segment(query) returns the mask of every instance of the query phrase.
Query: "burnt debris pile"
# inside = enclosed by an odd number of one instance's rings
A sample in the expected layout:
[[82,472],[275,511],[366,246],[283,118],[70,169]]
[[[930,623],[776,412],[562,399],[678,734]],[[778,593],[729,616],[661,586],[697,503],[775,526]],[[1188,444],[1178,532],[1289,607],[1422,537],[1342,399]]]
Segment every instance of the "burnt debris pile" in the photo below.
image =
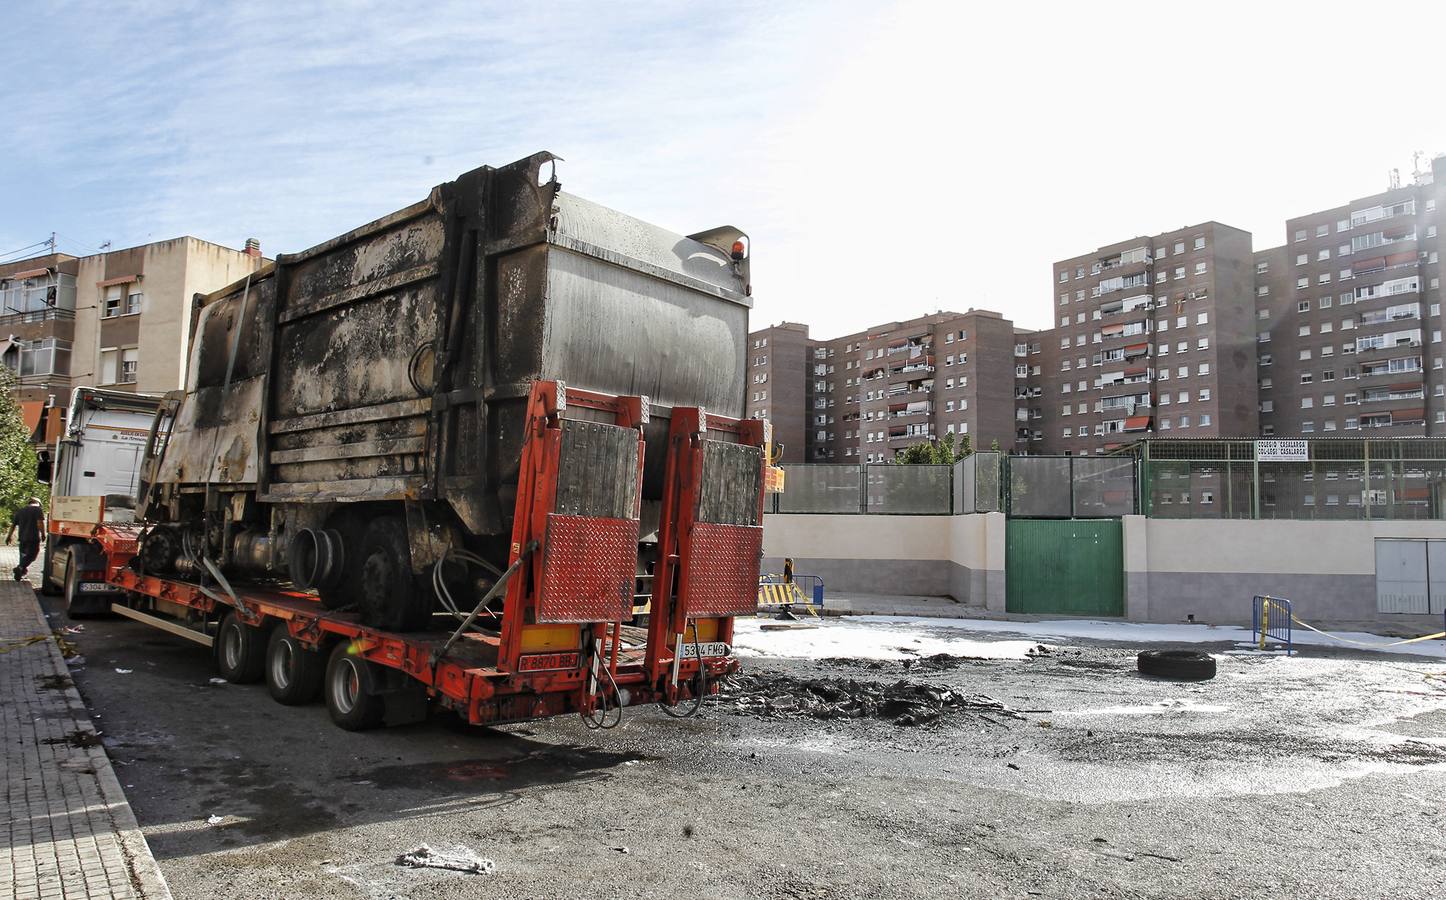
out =
[[966,694],[936,685],[900,680],[889,684],[838,678],[800,679],[774,673],[751,672],[738,674],[724,681],[716,700],[716,708],[723,712],[773,719],[868,719],[889,721],[903,727],[934,725],[953,717],[974,716],[999,724],[999,719],[1024,718],[1000,702],[984,695]]

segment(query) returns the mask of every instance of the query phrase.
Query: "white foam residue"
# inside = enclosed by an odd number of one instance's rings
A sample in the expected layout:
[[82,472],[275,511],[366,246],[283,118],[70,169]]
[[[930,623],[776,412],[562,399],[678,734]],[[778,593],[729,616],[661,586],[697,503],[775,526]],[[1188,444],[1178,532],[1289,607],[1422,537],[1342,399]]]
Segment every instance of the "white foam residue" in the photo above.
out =
[[1214,714],[1230,712],[1231,707],[1222,705],[1200,703],[1189,700],[1174,699],[1149,704],[1133,705],[1124,705],[1100,708],[1058,711],[1057,715],[1156,715],[1172,713],[1207,713]]
[[[1072,638],[1143,644],[1156,643],[1251,643],[1253,635],[1250,629],[1242,627],[1181,624],[1160,624],[1089,620],[1053,620],[1032,622],[983,619],[955,619],[900,616],[855,616],[846,618],[863,623],[927,626],[932,629],[945,629],[1016,634],[1041,639],[1063,640]],[[1296,644],[1440,657],[1446,658],[1446,642],[1437,640],[1383,647],[1396,639],[1373,634],[1356,632],[1335,632],[1339,637],[1360,643],[1345,643],[1299,628],[1293,635]]]
[[760,627],[765,623],[757,619],[740,618],[735,621],[734,651],[739,655],[808,659],[839,658],[889,660],[915,659],[939,654],[980,659],[1025,659],[1040,645],[1037,640],[977,640],[943,637],[905,625],[864,624],[845,620],[822,620],[813,628],[765,631]]

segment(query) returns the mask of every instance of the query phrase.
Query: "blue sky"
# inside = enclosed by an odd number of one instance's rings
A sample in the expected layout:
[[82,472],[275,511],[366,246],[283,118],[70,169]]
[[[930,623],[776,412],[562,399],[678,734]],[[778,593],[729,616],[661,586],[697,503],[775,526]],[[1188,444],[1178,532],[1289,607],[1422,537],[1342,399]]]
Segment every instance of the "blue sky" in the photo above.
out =
[[271,3],[9,3],[0,18],[10,39],[0,61],[9,135],[0,146],[0,251],[25,246],[58,231],[62,250],[82,254],[108,239],[118,247],[189,234],[234,246],[255,235],[268,254],[299,250],[425,196],[429,188],[481,163],[504,163],[542,148],[557,152],[566,189],[681,232],[734,223],[754,236],[755,324],[800,319],[827,337],[877,322],[879,301],[901,318],[940,308],[995,307],[1026,325],[1045,326],[1051,311],[1050,262],[1119,239],[1213,218],[1254,231],[1257,248],[1281,243],[1285,218],[1383,189],[1391,167],[1410,173],[1412,151],[1446,152],[1446,126],[1427,51],[1411,35],[1437,33],[1446,19],[1439,4],[1383,4],[1364,17],[1358,4],[1219,4],[1172,7],[1160,4],[766,3]]

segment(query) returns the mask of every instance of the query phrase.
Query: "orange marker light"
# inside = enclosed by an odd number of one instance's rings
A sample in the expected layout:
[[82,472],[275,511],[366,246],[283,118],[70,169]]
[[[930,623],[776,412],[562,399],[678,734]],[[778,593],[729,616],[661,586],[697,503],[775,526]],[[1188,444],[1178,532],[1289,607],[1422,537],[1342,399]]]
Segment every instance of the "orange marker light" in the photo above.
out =
[[741,240],[737,240],[732,244],[731,257],[734,261],[740,261],[745,257],[746,249],[745,243]]

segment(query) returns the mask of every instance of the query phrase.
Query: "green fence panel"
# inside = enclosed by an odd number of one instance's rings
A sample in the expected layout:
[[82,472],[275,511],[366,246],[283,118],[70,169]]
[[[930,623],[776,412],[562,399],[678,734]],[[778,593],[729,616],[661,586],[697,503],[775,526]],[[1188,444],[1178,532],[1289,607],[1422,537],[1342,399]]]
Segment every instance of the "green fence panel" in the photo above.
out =
[[1090,616],[1122,616],[1124,612],[1124,585],[1122,523],[1119,519],[1010,519],[1006,525],[1006,610],[1011,613],[1056,614]]

